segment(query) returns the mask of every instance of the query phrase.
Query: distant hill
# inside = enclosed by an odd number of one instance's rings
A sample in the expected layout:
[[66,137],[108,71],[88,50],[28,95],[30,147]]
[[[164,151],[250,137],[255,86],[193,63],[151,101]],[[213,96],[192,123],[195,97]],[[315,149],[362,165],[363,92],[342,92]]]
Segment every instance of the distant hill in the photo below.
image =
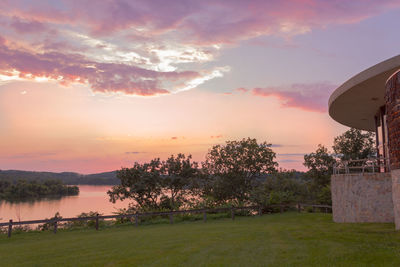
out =
[[77,173],[71,172],[63,172],[59,173],[51,172],[20,171],[21,170],[0,170],[0,180],[6,180],[13,181],[21,179],[28,180],[41,180],[54,179],[63,181],[66,184],[73,185],[114,185],[119,184],[119,180],[116,177],[116,171],[107,172],[92,174],[85,175]]

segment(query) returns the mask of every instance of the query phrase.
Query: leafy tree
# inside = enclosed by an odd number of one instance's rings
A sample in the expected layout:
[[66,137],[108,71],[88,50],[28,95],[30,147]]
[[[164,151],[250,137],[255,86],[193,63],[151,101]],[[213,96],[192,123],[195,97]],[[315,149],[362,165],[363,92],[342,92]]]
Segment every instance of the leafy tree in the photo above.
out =
[[334,138],[334,143],[333,148],[334,152],[338,155],[341,160],[352,160],[363,159],[377,156],[376,155],[375,143],[374,138],[375,134],[371,132],[364,132],[357,129],[352,128],[345,132],[341,135]]
[[217,145],[213,146],[206,156],[206,160],[202,164],[203,170],[205,174],[206,181],[204,189],[204,193],[211,196],[217,201],[234,201],[239,202],[248,200],[250,192],[254,187],[260,183],[259,178],[263,175],[276,172],[276,168],[278,164],[274,161],[276,156],[271,148],[271,144],[264,142],[258,144],[256,139],[247,138],[239,141],[227,141],[225,145]]
[[141,164],[136,162],[132,168],[123,168],[117,171],[117,178],[121,181],[120,185],[113,186],[107,193],[110,197],[110,201],[114,203],[118,200],[130,199],[134,200],[133,208],[137,210],[142,209],[142,210],[151,209],[159,209],[158,202],[162,190],[161,171],[162,165],[161,160],[157,158],[148,163]]
[[[328,204],[331,202],[330,197],[330,189],[328,193],[325,188],[329,189],[330,181],[330,177],[333,171],[333,165],[336,161],[334,157],[329,153],[327,148],[320,144],[319,143],[317,150],[312,153],[304,155],[304,164],[308,169],[307,176],[309,180],[308,188],[310,197],[316,202],[318,198],[321,204]],[[325,193],[322,198],[321,191]]]
[[314,176],[327,177],[328,179],[319,181],[318,184],[323,186],[329,183],[329,177],[333,171],[333,166],[336,161],[334,157],[330,154],[327,148],[320,144],[319,145],[315,152],[308,154],[304,155],[304,164],[309,170],[308,172]]
[[176,209],[180,208],[190,194],[192,181],[196,175],[198,168],[198,163],[192,161],[192,157],[190,154],[187,158],[183,153],[176,156],[172,155],[165,161],[161,161],[157,158],[148,163],[143,164],[135,163],[132,168],[123,168],[117,172],[117,178],[121,181],[120,185],[113,186],[112,189],[107,192],[112,202],[116,202],[116,200],[132,199],[134,201],[130,206],[129,211],[167,209]]
[[267,176],[265,180],[261,185],[254,188],[251,194],[251,201],[256,204],[266,205],[273,204],[284,204],[296,202],[304,200],[307,196],[307,191],[306,184],[301,173],[297,172],[293,170],[289,171],[282,171],[282,170],[274,174]]
[[184,154],[179,153],[176,157],[172,155],[165,161],[162,162],[162,166],[161,170],[163,177],[162,181],[163,191],[163,202],[167,204],[166,208],[175,209],[179,208],[185,200],[185,196],[189,193],[192,193],[191,189],[192,181],[196,176],[198,171],[198,163],[191,161],[192,157],[190,154],[187,158]]

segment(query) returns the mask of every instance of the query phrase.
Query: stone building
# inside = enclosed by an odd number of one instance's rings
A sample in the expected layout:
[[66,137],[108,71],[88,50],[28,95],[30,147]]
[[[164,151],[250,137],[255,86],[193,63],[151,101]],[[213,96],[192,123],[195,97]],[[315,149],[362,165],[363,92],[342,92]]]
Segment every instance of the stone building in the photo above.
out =
[[363,71],[351,78],[333,92],[329,100],[329,114],[336,121],[347,126],[376,133],[377,158],[345,162],[335,167],[331,180],[333,218],[334,222],[395,222],[396,229],[400,229],[400,54],[375,65]]

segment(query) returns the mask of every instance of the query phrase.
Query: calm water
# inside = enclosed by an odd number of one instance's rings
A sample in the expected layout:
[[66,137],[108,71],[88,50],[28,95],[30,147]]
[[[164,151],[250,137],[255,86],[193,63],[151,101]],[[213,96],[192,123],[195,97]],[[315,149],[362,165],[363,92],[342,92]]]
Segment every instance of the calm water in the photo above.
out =
[[15,221],[43,219],[53,217],[56,212],[59,212],[62,217],[74,217],[83,212],[96,211],[105,215],[110,215],[119,208],[126,208],[129,202],[128,201],[113,203],[109,202],[107,192],[112,186],[103,186],[81,185],[79,186],[80,192],[78,196],[69,196],[58,199],[48,199],[31,202],[9,203],[11,202],[0,201],[0,222],[5,222],[12,218]]

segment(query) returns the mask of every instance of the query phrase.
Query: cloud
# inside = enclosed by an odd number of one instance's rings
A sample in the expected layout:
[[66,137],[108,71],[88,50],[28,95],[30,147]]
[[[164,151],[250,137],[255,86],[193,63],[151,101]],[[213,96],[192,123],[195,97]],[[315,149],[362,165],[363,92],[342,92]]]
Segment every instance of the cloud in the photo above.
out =
[[125,152],[125,154],[141,154],[146,152],[134,151],[128,151],[130,152]]
[[38,21],[34,20],[25,21],[20,19],[20,18],[14,16],[11,21],[10,25],[16,32],[24,34],[27,33],[34,33],[43,32],[49,29],[48,28],[45,24],[44,24]]
[[248,92],[248,89],[242,87],[240,88],[235,89],[235,91],[239,92],[244,93]]
[[170,138],[172,139],[170,140],[177,140],[179,138],[175,136]]
[[277,155],[281,156],[292,157],[299,157],[299,156],[303,157],[306,153],[280,153]]
[[271,147],[283,147],[283,145],[279,144],[271,144]]
[[58,155],[58,153],[54,152],[33,152],[31,153],[26,153],[16,154],[8,156],[4,156],[4,158],[13,159],[26,159],[37,158],[50,157]]
[[179,71],[163,72],[150,70],[131,65],[119,63],[105,63],[93,61],[79,54],[65,54],[57,52],[37,53],[27,50],[11,49],[4,44],[0,46],[0,75],[10,75],[17,70],[19,78],[30,79],[34,79],[39,77],[57,81],[65,85],[72,83],[85,83],[89,84],[93,91],[106,93],[111,92],[121,92],[126,94],[147,96],[170,93],[171,88],[178,90],[183,90],[191,86],[194,81],[200,82],[198,80],[209,76],[193,71]]
[[278,160],[279,163],[294,163],[301,162],[299,160],[287,159],[281,159],[283,160]]
[[[110,93],[120,93],[145,96],[163,95],[192,89],[209,80],[221,77],[229,70],[229,66],[215,66],[215,64],[203,64],[214,61],[226,45],[236,45],[245,40],[251,41],[261,36],[277,36],[288,40],[293,36],[307,33],[315,29],[321,29],[331,25],[356,23],[365,19],[399,6],[400,2],[396,0],[355,0],[351,1],[339,0],[292,0],[288,1],[266,0],[237,0],[233,1],[217,0],[172,0],[166,5],[164,0],[132,1],[120,0],[109,1],[87,0],[36,1],[14,0],[2,0],[2,6],[8,7],[0,10],[0,31],[7,39],[0,37],[0,77],[7,76],[13,77],[13,73],[17,72],[20,79],[30,79],[38,77],[59,81],[62,85],[77,82],[88,84],[95,92]],[[290,91],[274,95],[286,99],[283,105],[301,107],[296,101],[304,102],[308,99],[300,99],[302,95],[289,95]],[[264,90],[252,92],[258,94],[273,94],[274,91]],[[307,104],[310,109],[322,111],[320,107]],[[246,88],[239,88],[239,92],[245,92]],[[31,33],[35,33],[33,40]]]
[[211,139],[219,139],[223,137],[223,135],[219,134],[220,135],[210,136]]
[[250,91],[256,96],[267,97],[274,97],[278,98],[283,108],[284,107],[297,108],[302,109],[307,111],[322,112],[326,112],[327,108],[327,102],[330,95],[336,86],[328,82],[319,82],[321,83],[297,84],[293,84],[286,86],[281,86],[261,88],[255,88]]
[[8,6],[2,13],[7,16],[17,16],[26,19],[73,27],[81,27],[92,35],[103,36],[126,31],[132,34],[154,38],[154,36],[163,36],[169,34],[181,41],[200,44],[217,44],[232,43],[264,35],[293,35],[306,33],[315,28],[321,28],[334,24],[341,24],[356,23],[367,18],[381,13],[389,9],[400,6],[399,0],[384,0],[380,1],[368,0],[334,0],[330,1],[322,0],[294,0],[288,1],[266,0],[254,0],[250,2],[245,0],[228,1],[222,0],[208,0],[198,1],[179,0],[169,1],[167,6],[163,0],[135,1],[116,0],[112,1],[82,0],[44,1],[29,5],[23,0],[3,0],[3,6]]

